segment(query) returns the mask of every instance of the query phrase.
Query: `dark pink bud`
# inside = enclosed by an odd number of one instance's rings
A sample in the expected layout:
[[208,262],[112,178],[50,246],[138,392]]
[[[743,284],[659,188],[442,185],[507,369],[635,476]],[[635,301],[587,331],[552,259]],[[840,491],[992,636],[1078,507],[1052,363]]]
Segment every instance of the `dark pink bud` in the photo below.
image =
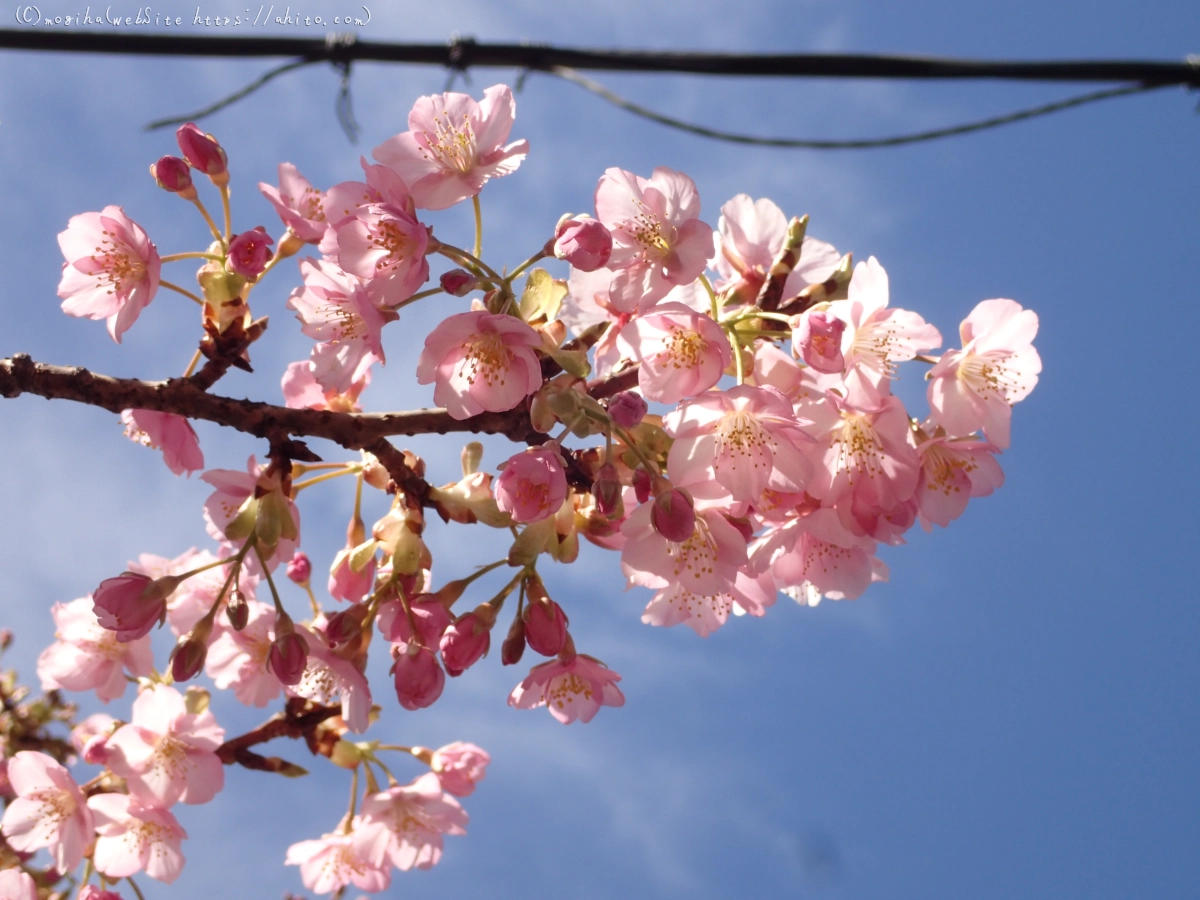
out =
[[183,156],[191,166],[210,176],[225,176],[224,181],[228,182],[227,167],[227,155],[215,138],[205,133],[194,123],[188,123],[177,129],[177,139]]
[[673,488],[660,493],[655,499],[651,512],[651,521],[655,530],[669,542],[681,543],[691,538],[695,528],[695,515],[693,502],[685,490]]
[[190,195],[189,199],[196,196],[189,167],[185,161],[177,157],[171,156],[165,156],[150,166],[150,172],[159,187],[171,192]]
[[290,631],[277,636],[271,646],[267,661],[267,668],[285,685],[295,685],[301,680],[307,666],[308,648],[307,641],[300,634]]
[[[430,647],[438,646],[443,632],[450,626],[453,617],[439,598],[430,594],[418,594],[409,603],[409,608],[416,626],[419,642]],[[407,643],[413,640],[413,628],[399,600],[380,605],[377,621],[381,635],[391,643]]]
[[639,469],[634,472],[632,483],[635,493],[636,498],[639,504],[645,503],[651,495],[652,489],[652,481],[649,473],[643,469]]
[[121,895],[112,891],[104,890],[94,885],[85,885],[80,891],[78,895],[78,900],[123,900]]
[[479,287],[479,282],[476,277],[463,269],[457,268],[440,275],[440,286],[449,294],[456,297],[463,297]]
[[226,615],[231,628],[236,631],[240,632],[247,626],[250,610],[244,594],[239,590],[234,589],[226,605]]
[[622,486],[618,477],[615,466],[609,462],[602,466],[593,482],[592,493],[595,498],[597,510],[604,516],[611,516],[618,508],[621,501]]
[[558,604],[552,600],[547,599],[541,602],[530,602],[525,608],[524,615],[526,640],[532,649],[543,656],[556,656],[563,648],[566,641],[568,621],[566,615]]
[[264,270],[272,254],[270,247],[274,242],[262,226],[257,226],[254,230],[243,232],[233,237],[230,243],[227,260],[228,269],[238,275],[251,280],[256,279]]
[[524,621],[522,617],[518,616],[514,618],[506,637],[502,644],[501,655],[502,666],[513,665],[519,662],[523,655],[526,645]]
[[291,561],[287,564],[286,573],[288,578],[298,585],[303,587],[309,583],[312,572],[312,565],[310,560],[304,552],[296,551]]
[[793,331],[792,341],[794,350],[810,366],[817,371],[824,373],[841,373],[844,369],[844,358],[840,348],[845,325],[841,319],[823,312],[811,311],[798,317],[799,321]]
[[441,696],[445,682],[445,674],[432,651],[415,643],[409,643],[396,659],[394,669],[395,688],[400,706],[411,711],[429,707]]
[[345,644],[359,637],[362,632],[362,624],[360,620],[360,614],[355,610],[344,610],[336,613],[329,618],[324,631],[331,645],[336,646]]
[[118,641],[128,642],[146,635],[154,626],[165,618],[167,597],[179,583],[179,579],[170,577],[154,580],[142,574],[127,572],[119,576],[103,581],[93,594],[93,609],[102,627],[116,632]]
[[631,429],[639,425],[646,414],[648,407],[644,397],[632,391],[624,391],[615,395],[609,400],[608,409],[609,414],[615,424],[626,429]]
[[609,260],[613,245],[611,232],[599,221],[589,217],[582,217],[567,220],[558,226],[553,251],[557,258],[568,262],[575,268],[583,272],[591,272],[604,266]]
[[171,674],[176,683],[185,682],[197,676],[202,670],[206,659],[207,647],[205,636],[193,634],[189,634],[181,638],[171,656]]
[[112,754],[107,745],[111,734],[95,734],[85,743],[80,755],[84,762],[96,765],[106,765]]
[[485,655],[490,646],[490,630],[488,624],[476,613],[472,612],[462,616],[449,626],[441,637],[440,648],[444,665],[448,674],[455,677],[459,676]]

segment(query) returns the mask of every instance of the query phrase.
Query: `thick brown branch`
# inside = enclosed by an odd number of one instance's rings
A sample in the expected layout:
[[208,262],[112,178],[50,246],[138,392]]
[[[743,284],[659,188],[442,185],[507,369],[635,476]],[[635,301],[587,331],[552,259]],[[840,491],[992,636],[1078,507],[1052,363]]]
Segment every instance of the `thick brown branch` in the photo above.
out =
[[[279,772],[279,767],[271,765],[271,760],[249,752],[250,747],[281,737],[305,738],[323,722],[341,712],[339,707],[316,706],[305,711],[296,710],[291,703],[286,711],[277,713],[261,725],[251,731],[223,743],[215,752],[225,765],[240,763],[249,767]],[[259,760],[268,764],[263,766]]]

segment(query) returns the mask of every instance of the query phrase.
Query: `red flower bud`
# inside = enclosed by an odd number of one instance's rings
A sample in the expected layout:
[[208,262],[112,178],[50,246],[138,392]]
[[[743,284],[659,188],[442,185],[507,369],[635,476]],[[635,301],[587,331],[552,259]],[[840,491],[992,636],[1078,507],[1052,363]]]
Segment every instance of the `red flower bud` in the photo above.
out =
[[575,268],[583,272],[591,272],[604,266],[608,261],[612,252],[613,242],[611,232],[599,221],[589,217],[581,217],[562,221],[556,230],[556,237],[553,248],[554,255],[559,259],[567,261]]
[[179,640],[171,656],[171,674],[176,683],[185,682],[195,677],[202,671],[206,659],[207,647],[206,635],[190,633]]
[[191,166],[211,177],[214,183],[228,183],[227,155],[215,138],[205,133],[194,123],[188,123],[178,129],[176,135],[183,156]]
[[325,634],[331,645],[336,646],[345,644],[359,637],[362,632],[362,624],[357,610],[351,609],[337,612],[328,619],[325,629]]
[[306,586],[310,581],[312,570],[312,565],[310,560],[304,552],[296,551],[292,559],[287,565],[286,573],[288,578],[301,587]]
[[415,643],[409,643],[396,659],[394,669],[395,688],[400,705],[407,710],[413,711],[431,706],[441,695],[445,682],[445,675],[432,651]]
[[634,472],[632,483],[635,493],[636,498],[639,504],[645,503],[651,495],[652,489],[652,481],[649,473],[643,469],[639,469]]
[[235,588],[226,604],[226,615],[231,628],[239,632],[245,628],[248,622],[249,614],[249,606],[243,593]]
[[197,196],[188,165],[184,160],[173,156],[165,156],[150,166],[150,173],[160,188],[168,191],[179,194],[186,199],[193,199]]
[[237,234],[231,239],[227,259],[227,269],[249,280],[255,280],[264,270],[272,255],[269,246],[275,242],[260,225],[254,229]]
[[693,502],[685,490],[673,488],[660,493],[655,499],[651,512],[651,521],[654,528],[660,535],[670,542],[681,543],[692,537],[695,527],[695,515]]
[[566,615],[558,604],[552,600],[534,601],[526,605],[524,615],[526,641],[534,651],[544,656],[556,656],[563,648],[566,641],[568,621]]
[[293,630],[277,635],[271,646],[267,660],[267,668],[285,685],[295,685],[301,680],[307,666],[308,648],[306,640]]
[[597,510],[604,516],[611,516],[618,508],[621,501],[622,486],[618,477],[616,469],[611,463],[607,463],[600,468],[593,483],[592,493],[596,501]]
[[608,407],[609,414],[615,424],[626,429],[631,429],[640,424],[648,409],[647,401],[640,395],[631,391],[624,391],[615,395],[609,400]]
[[517,615],[513,620],[507,635],[502,644],[501,655],[502,665],[513,665],[519,662],[523,655],[526,644],[524,620]]
[[445,273],[440,276],[440,286],[449,294],[456,297],[463,297],[479,287],[479,281],[475,276],[460,268],[456,268]]
[[448,674],[455,677],[460,675],[485,655],[490,646],[490,632],[488,624],[478,615],[473,612],[462,616],[447,628],[441,637],[440,648],[444,665]]

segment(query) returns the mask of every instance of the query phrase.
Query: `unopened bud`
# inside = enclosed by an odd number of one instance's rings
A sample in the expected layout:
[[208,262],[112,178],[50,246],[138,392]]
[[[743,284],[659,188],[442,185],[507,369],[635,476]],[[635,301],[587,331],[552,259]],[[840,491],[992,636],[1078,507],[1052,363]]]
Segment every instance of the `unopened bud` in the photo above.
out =
[[304,552],[296,551],[292,559],[287,565],[286,571],[287,577],[299,586],[304,587],[309,583],[312,572],[311,560]]
[[621,502],[622,487],[615,466],[609,462],[602,466],[593,482],[592,493],[596,501],[596,508],[603,516],[610,517],[616,512]]
[[652,493],[652,483],[651,476],[643,469],[639,469],[634,472],[632,483],[635,493],[636,498],[639,504],[646,503]]
[[176,193],[185,199],[191,200],[196,198],[197,193],[194,187],[189,167],[185,161],[177,157],[167,155],[150,165],[150,172],[159,187],[170,192]]
[[513,665],[519,662],[523,655],[526,644],[524,619],[520,616],[515,616],[502,646],[501,657],[502,666]]
[[215,185],[227,184],[229,180],[226,153],[213,136],[204,133],[195,123],[187,123],[179,128],[176,134],[179,145],[184,157],[191,166],[208,175]]
[[662,491],[655,499],[651,512],[651,521],[654,528],[667,541],[681,543],[691,538],[695,528],[695,513],[693,503],[687,492],[677,487]]
[[106,746],[111,735],[107,733],[93,735],[82,748],[81,757],[84,762],[95,765],[106,765],[113,752]]
[[479,287],[479,280],[475,276],[461,268],[456,268],[442,274],[439,279],[442,289],[452,296],[463,297]]
[[239,632],[243,630],[247,625],[250,611],[248,603],[241,589],[235,589],[231,594],[226,604],[226,614],[230,627]]
[[285,685],[295,685],[301,680],[307,666],[308,646],[305,638],[293,630],[277,635],[271,646],[267,661],[267,668]]
[[332,646],[338,646],[349,643],[359,637],[362,633],[362,623],[356,611],[352,609],[337,612],[329,618],[325,628],[325,634]]
[[394,673],[395,688],[400,706],[411,711],[429,707],[439,698],[444,688],[445,675],[432,650],[411,641],[395,660]]
[[205,662],[207,651],[207,635],[196,634],[201,629],[197,625],[197,629],[181,638],[174,650],[171,657],[171,671],[172,677],[176,683],[185,682],[197,676],[202,670]]
[[234,273],[253,282],[264,270],[272,254],[269,246],[275,242],[261,225],[251,230],[242,232],[234,236],[230,241],[227,258],[227,267]]
[[558,259],[567,261],[575,268],[583,272],[591,272],[606,265],[611,255],[613,244],[611,232],[603,223],[591,217],[582,216],[561,222],[557,228],[553,251]]
[[555,656],[563,649],[566,640],[568,621],[566,615],[557,603],[547,598],[547,600],[530,602],[524,609],[525,637],[530,647],[542,656]]
[[441,637],[440,648],[444,665],[448,674],[455,677],[459,676],[486,654],[490,646],[490,626],[476,611],[462,616],[448,627]]
[[608,412],[614,423],[624,429],[631,429],[639,425],[647,412],[648,406],[645,400],[641,395],[631,391],[623,391],[613,396],[609,401]]

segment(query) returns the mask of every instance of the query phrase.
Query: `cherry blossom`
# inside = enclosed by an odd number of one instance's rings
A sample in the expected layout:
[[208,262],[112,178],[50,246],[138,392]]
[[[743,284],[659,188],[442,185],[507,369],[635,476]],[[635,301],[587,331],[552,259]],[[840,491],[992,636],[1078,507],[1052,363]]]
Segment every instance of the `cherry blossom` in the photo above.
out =
[[122,412],[121,419],[125,427],[125,434],[132,440],[145,446],[162,451],[164,460],[169,469],[176,475],[198,471],[204,468],[204,459],[197,436],[188,419],[174,414],[148,410],[129,409]]
[[389,836],[383,826],[356,818],[348,834],[342,830],[324,835],[318,839],[299,842],[289,846],[286,857],[286,865],[299,865],[302,880],[306,888],[317,893],[335,893],[352,884],[359,889],[375,892],[384,890],[390,885],[391,873],[385,862],[386,849]]
[[123,334],[135,321],[157,292],[161,264],[157,249],[142,228],[126,216],[122,207],[109,205],[99,213],[91,212],[71,217],[66,230],[59,234],[58,241],[66,260],[58,292],[64,312],[73,316],[107,320],[109,334],[119,343]]
[[553,717],[564,724],[570,724],[575,721],[590,722],[601,706],[619,707],[624,705],[626,699],[615,684],[621,677],[593,658],[585,655],[575,655],[566,661],[560,658],[533,667],[528,675],[511,693],[508,700],[509,705],[519,709],[531,709],[546,705]]
[[292,163],[279,163],[279,188],[260,182],[258,187],[277,212],[283,222],[299,240],[308,243],[318,243],[328,227],[323,206],[323,193],[312,186]]
[[233,273],[252,281],[261,275],[272,255],[269,246],[275,242],[261,225],[255,228],[235,235],[230,240],[227,257],[227,267]]
[[283,686],[279,679],[268,669],[266,663],[274,637],[275,611],[270,605],[253,600],[248,600],[248,620],[242,629],[237,630],[218,624],[215,637],[208,648],[205,670],[218,689],[226,690],[232,688],[237,699],[248,706],[264,707],[281,693]]
[[105,702],[123,696],[127,686],[126,673],[135,677],[148,675],[153,668],[153,656],[148,635],[122,643],[116,633],[102,626],[93,610],[93,598],[89,596],[63,604],[56,604],[52,609],[56,630],[56,642],[42,651],[37,662],[37,673],[43,689],[63,689],[73,691],[95,690],[99,698]]
[[181,841],[188,836],[171,812],[157,806],[144,803],[135,796],[112,793],[103,793],[89,798],[87,805],[95,818],[97,835],[94,857],[95,868],[108,879],[115,880],[131,876],[142,870],[150,877],[168,884],[176,880],[182,870],[185,861],[181,849]]
[[132,721],[118,729],[107,742],[112,755],[109,767],[127,781],[131,793],[147,805],[166,808],[177,802],[196,804],[209,802],[224,786],[224,767],[215,752],[224,740],[224,732],[211,712],[189,713],[182,695],[173,688],[159,683],[141,692],[133,704]]
[[733,358],[729,342],[720,326],[709,317],[678,303],[664,303],[657,306],[651,313],[638,317],[622,328],[617,339],[617,347],[622,355],[642,363],[638,374],[639,386],[649,400],[672,404],[699,394],[716,384]]
[[431,772],[421,776],[408,785],[396,785],[385,791],[365,797],[361,807],[361,817],[364,823],[384,825],[390,835],[385,852],[394,867],[403,871],[432,868],[440,859],[444,843],[443,835],[464,835],[469,819],[459,803],[444,791],[438,774]]
[[751,562],[756,570],[769,572],[780,587],[810,584],[822,594],[837,599],[856,599],[875,580],[878,570],[872,557],[876,542],[868,537],[858,537],[842,525],[834,509],[819,509],[804,517],[792,519],[781,525],[771,527],[754,545]]
[[371,693],[365,677],[354,665],[330,651],[324,641],[306,629],[297,626],[297,633],[304,637],[308,647],[307,665],[299,682],[287,687],[288,693],[324,705],[340,703],[345,724],[354,732],[361,733],[368,729]]
[[963,513],[970,498],[987,496],[1004,483],[1004,474],[994,456],[1000,451],[991,443],[966,439],[951,439],[941,433],[919,443],[917,448],[921,467],[921,472],[916,491],[921,525],[927,531],[931,531],[933,523],[945,527]]
[[469,95],[454,93],[420,97],[408,116],[409,131],[394,136],[375,148],[372,155],[377,161],[394,170],[409,186],[419,209],[444,209],[478,193],[490,178],[515,172],[528,151],[528,143],[524,139],[506,145],[515,116],[515,104],[510,87],[497,85],[485,90],[483,100],[477,104]]
[[597,217],[612,233],[614,247],[607,266],[616,272],[610,290],[626,304],[639,304],[643,311],[665,296],[673,286],[689,284],[700,275],[715,251],[712,227],[699,220],[700,200],[694,183],[687,175],[659,166],[648,180],[620,168],[609,168],[600,180],[595,195]]
[[473,744],[460,741],[456,741],[433,752],[430,765],[439,780],[442,789],[448,793],[461,797],[469,796],[474,792],[476,784],[484,779],[491,757],[485,750]]
[[755,616],[764,616],[766,608],[774,604],[776,591],[774,581],[766,574],[753,577],[739,571],[733,583],[726,591],[712,594],[698,594],[689,589],[684,582],[676,581],[656,594],[643,611],[642,620],[646,624],[668,627],[683,623],[701,637],[706,637],[725,623],[731,611],[738,611]]
[[48,848],[59,871],[68,872],[78,866],[93,835],[93,819],[79,787],[66,769],[46,754],[33,751],[19,751],[7,763],[7,777],[16,796],[8,805],[0,822],[0,830],[11,848],[21,853],[29,853],[42,848]]
[[485,411],[498,412],[512,409],[526,396],[537,390],[542,384],[541,365],[532,349],[541,346],[541,338],[531,327],[516,317],[473,311],[448,316],[428,336],[418,362],[417,373],[419,384],[435,383],[434,398],[454,419],[464,419]]
[[[272,478],[267,467],[258,465],[255,456],[248,458],[246,472],[222,469],[210,470],[200,477],[216,489],[205,501],[204,512],[208,533],[216,540],[225,539],[225,532],[248,501],[267,493],[278,492],[277,475]],[[284,498],[282,504],[294,528],[294,538],[283,533],[272,552],[263,551],[267,563],[273,569],[280,563],[292,559],[299,541],[299,511],[291,498]],[[258,560],[257,554],[248,554],[246,564],[251,572],[255,572]]]
[[556,444],[550,443],[539,448],[531,448],[510,458],[494,483],[495,496],[499,510],[510,515],[515,522],[524,523],[545,519],[558,511],[569,494],[563,463]]
[[661,536],[650,523],[650,505],[646,503],[633,512],[621,528],[626,541],[620,562],[630,584],[660,589],[677,582],[696,594],[719,594],[727,592],[734,583],[738,570],[747,563],[746,540],[718,509],[696,510],[693,535],[682,542],[671,542]]
[[334,226],[338,249],[337,258],[340,265],[348,272],[365,280],[367,292],[375,304],[382,306],[395,306],[412,295],[429,277],[429,267],[425,256],[428,244],[428,230],[407,207],[394,204],[371,204],[357,208],[354,214]]
[[1006,449],[1010,442],[1011,405],[1026,397],[1036,384],[1041,370],[1041,358],[1031,344],[1038,331],[1038,316],[1010,299],[981,301],[959,327],[964,349],[947,351],[929,373],[928,399],[934,421],[953,436],[964,437],[981,428],[989,440],[1000,449]]
[[8,868],[0,871],[0,897],[4,900],[38,900],[37,886],[30,875],[18,868]]

